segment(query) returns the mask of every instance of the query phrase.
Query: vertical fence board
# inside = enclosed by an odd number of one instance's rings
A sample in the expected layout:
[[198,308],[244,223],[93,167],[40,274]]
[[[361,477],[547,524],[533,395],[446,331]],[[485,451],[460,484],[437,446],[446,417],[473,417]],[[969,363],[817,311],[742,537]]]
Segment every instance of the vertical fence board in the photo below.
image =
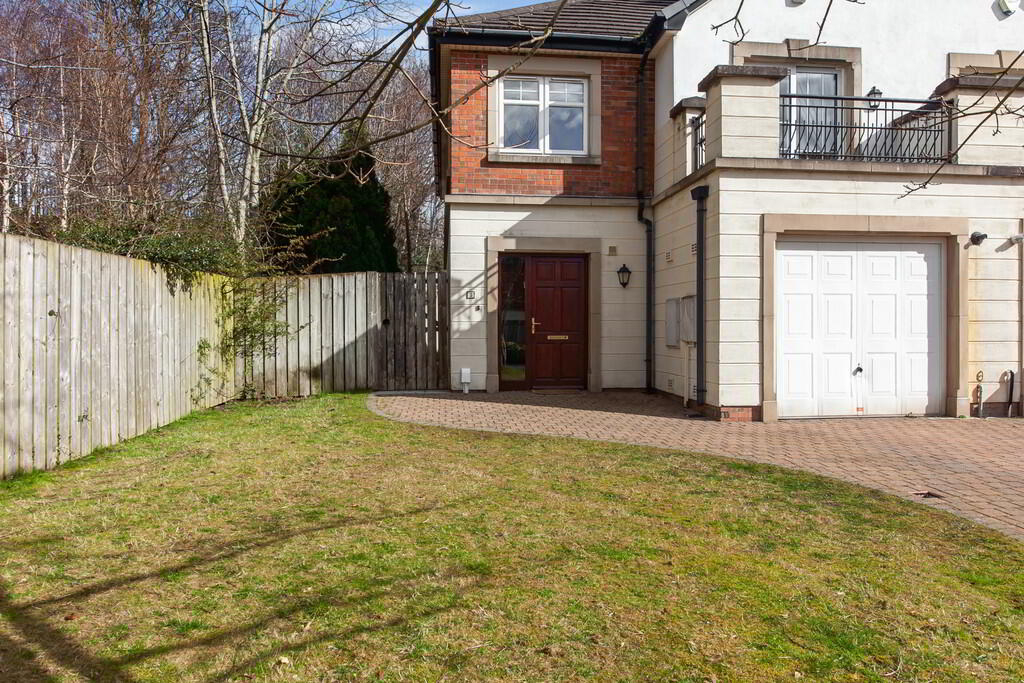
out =
[[48,469],[56,466],[59,447],[58,438],[59,433],[58,422],[59,358],[58,328],[60,271],[58,257],[58,245],[53,242],[44,242],[44,266],[47,276],[43,312],[45,364],[43,368],[43,384],[45,388],[45,440],[41,456],[37,462],[42,462],[42,467]]
[[426,333],[427,357],[428,355],[426,385],[426,389],[437,389],[437,373],[435,369],[438,359],[437,336],[436,332],[437,322],[437,299],[438,293],[436,273],[426,273],[426,324],[427,328]]
[[136,436],[145,433],[148,428],[147,424],[148,408],[146,392],[149,384],[149,380],[146,373],[147,337],[148,318],[145,302],[145,295],[146,285],[144,264],[133,261],[129,275],[134,282],[134,289],[133,314],[135,327],[133,341],[135,364],[134,376],[136,383],[132,388],[134,407]]
[[70,265],[68,272],[70,288],[68,330],[69,378],[69,404],[68,409],[69,431],[69,458],[75,458],[84,454],[81,441],[81,403],[83,391],[82,352],[81,338],[82,332],[82,309],[83,305],[82,290],[82,273],[81,250],[67,247]]
[[120,257],[117,261],[118,291],[117,308],[118,316],[118,403],[120,412],[118,424],[120,430],[117,441],[132,437],[129,426],[129,370],[130,366],[128,348],[133,339],[129,324],[129,314],[128,285],[127,280],[129,260]]
[[[261,395],[268,396],[276,396],[276,371],[277,341],[272,335],[262,334],[260,350],[263,356],[259,359],[263,370],[263,382],[261,388]],[[260,283],[260,296],[264,299],[273,298],[275,285],[271,282]]]
[[379,387],[388,391],[394,389],[394,332],[397,327],[395,323],[396,319],[394,311],[394,272],[383,272],[381,276],[381,285],[383,292],[381,303],[385,309],[381,313],[384,317],[382,322],[381,335],[383,337],[384,373]]
[[7,310],[8,304],[6,286],[6,273],[7,269],[6,256],[6,240],[0,240],[0,480],[4,477],[6,472],[7,450],[7,444],[9,427],[6,423],[6,409],[9,394],[5,378],[5,362],[7,354],[7,348],[5,342],[7,320],[10,316]]
[[309,291],[308,305],[309,331],[309,390],[311,395],[319,395],[322,391],[322,376],[324,359],[322,351],[322,317],[320,313],[320,308],[322,296],[321,291],[323,276],[317,276],[308,279]]
[[310,293],[310,279],[302,278],[296,282],[298,318],[297,334],[298,338],[298,363],[297,370],[299,377],[299,386],[298,395],[307,397],[310,393],[310,334],[311,329],[309,305]]
[[103,337],[104,341],[102,374],[104,385],[103,398],[104,422],[105,431],[103,445],[108,446],[117,442],[117,424],[119,408],[117,397],[117,291],[116,257],[109,254],[102,254],[104,292],[102,296],[102,308],[104,323]]
[[40,263],[41,259],[34,240],[27,242],[24,254],[25,266],[22,270],[22,300],[29,312],[28,325],[22,337],[22,367],[23,387],[30,392],[30,398],[23,403],[25,410],[22,415],[22,428],[26,431],[22,436],[23,447],[21,468],[29,473],[35,468],[36,454],[43,430],[40,407],[43,390],[41,382],[43,368],[39,368],[40,363],[39,350],[42,334],[40,316],[40,309],[44,302],[40,302],[40,294],[43,290],[38,284],[41,278],[45,278],[45,272],[41,272]]
[[355,343],[355,312],[356,308],[355,299],[354,276],[346,274],[341,277],[343,285],[343,293],[344,345],[343,349],[344,361],[344,391],[351,391],[355,389],[356,364],[355,359],[356,348]]
[[336,392],[345,391],[344,368],[345,341],[344,312],[344,277],[336,274],[330,276],[331,282],[330,315],[331,319],[332,337],[331,345],[333,364],[333,376],[332,389]]
[[420,272],[415,274],[417,294],[416,299],[416,318],[414,327],[416,339],[416,367],[417,378],[416,383],[417,389],[423,390],[428,388],[428,382],[427,378],[430,356],[429,346],[427,342],[431,320],[427,314],[427,279],[425,273]]
[[290,333],[287,338],[288,353],[287,376],[288,384],[286,396],[298,396],[300,391],[299,372],[299,349],[298,334],[300,327],[300,323],[298,315],[298,284],[296,280],[291,280],[286,283],[287,293],[288,327]]
[[31,468],[32,458],[32,412],[33,408],[32,359],[33,311],[31,293],[32,289],[34,261],[31,241],[25,240],[19,244],[19,272],[18,293],[20,313],[19,335],[16,339],[18,346],[18,387],[21,392],[18,415],[18,460],[15,471],[26,471]]
[[356,389],[368,389],[367,374],[367,303],[367,273],[359,273],[355,275],[356,293],[355,297],[356,307]]
[[[287,375],[287,339],[285,335],[280,335],[275,338],[276,352],[275,362],[276,386],[276,397],[288,396]],[[281,302],[286,296],[286,282],[277,282],[273,284],[275,292],[275,298]],[[286,305],[281,305],[278,310],[277,321],[282,325],[288,323]]]
[[19,461],[20,445],[19,440],[21,403],[25,400],[20,383],[20,355],[19,340],[24,317],[21,306],[19,291],[22,263],[20,243],[4,238],[5,249],[4,254],[5,261],[3,301],[6,314],[3,349],[4,353],[3,365],[5,392],[4,417],[5,463],[3,473],[8,478],[17,472]]
[[374,388],[380,386],[379,372],[381,367],[380,356],[380,316],[381,312],[380,299],[380,281],[381,275],[377,273],[367,273],[367,334],[368,356],[368,388]]
[[126,259],[124,263],[125,290],[124,313],[125,340],[123,348],[125,360],[125,403],[126,407],[125,422],[126,438],[137,436],[137,394],[140,383],[137,376],[138,366],[137,352],[140,345],[138,341],[138,331],[136,323],[136,299],[135,272],[134,263]]
[[67,461],[70,456],[71,371],[70,366],[71,280],[71,249],[62,245],[54,245],[57,250],[58,267],[58,287],[56,307],[58,370],[58,382],[56,403],[57,415],[57,443],[54,455],[57,463]]
[[109,309],[111,305],[111,293],[109,263],[109,257],[105,254],[99,254],[97,259],[99,263],[99,286],[96,295],[96,303],[99,327],[96,341],[98,345],[93,352],[98,361],[94,377],[97,386],[96,397],[96,424],[99,432],[96,445],[102,447],[110,443],[111,412],[110,405],[110,320]]
[[11,283],[10,276],[14,269],[14,259],[7,248],[10,242],[0,239],[0,304],[3,308],[0,312],[0,373],[0,390],[3,396],[0,400],[0,417],[3,421],[4,427],[0,447],[0,477],[10,476],[14,471],[8,472],[13,454],[13,445],[10,441],[11,432],[7,425],[11,425],[11,415],[16,404],[17,394],[14,383],[10,379],[10,364],[15,355],[9,341],[15,338],[11,333],[17,320],[16,301],[13,296],[15,289]]
[[320,286],[321,290],[320,306],[321,334],[320,340],[321,350],[321,388],[324,393],[331,393],[335,391],[334,386],[334,334],[332,309],[334,280],[332,275],[326,275],[321,278]]
[[84,455],[92,451],[92,402],[93,396],[92,371],[93,348],[92,331],[94,319],[93,306],[95,299],[93,288],[94,269],[93,252],[85,250],[78,252],[80,264],[81,314],[80,318],[81,334],[80,342],[81,352],[78,362],[80,387],[76,421],[78,425],[79,438],[78,455]]

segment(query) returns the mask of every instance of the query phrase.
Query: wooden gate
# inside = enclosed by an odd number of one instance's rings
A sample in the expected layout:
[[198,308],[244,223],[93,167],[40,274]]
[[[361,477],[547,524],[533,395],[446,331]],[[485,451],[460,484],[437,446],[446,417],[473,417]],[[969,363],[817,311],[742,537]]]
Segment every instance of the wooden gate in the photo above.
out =
[[449,277],[447,273],[385,273],[380,275],[380,328],[377,351],[377,388],[381,390],[412,390],[445,389],[450,388],[449,365]]

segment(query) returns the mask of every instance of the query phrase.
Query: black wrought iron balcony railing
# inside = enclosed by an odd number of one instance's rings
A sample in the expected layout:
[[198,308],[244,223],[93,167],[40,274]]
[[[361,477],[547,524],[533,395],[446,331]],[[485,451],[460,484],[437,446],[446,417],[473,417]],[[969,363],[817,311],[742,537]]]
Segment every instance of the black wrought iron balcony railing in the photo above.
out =
[[913,163],[940,163],[949,161],[954,149],[954,126],[951,103],[941,100],[919,100],[786,94],[780,97],[780,157],[791,159],[821,159]]

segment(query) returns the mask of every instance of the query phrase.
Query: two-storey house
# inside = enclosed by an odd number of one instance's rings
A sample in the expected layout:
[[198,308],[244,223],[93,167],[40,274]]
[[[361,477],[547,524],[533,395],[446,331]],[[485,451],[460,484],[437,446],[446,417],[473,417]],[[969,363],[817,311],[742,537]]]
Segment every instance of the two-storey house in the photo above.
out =
[[[750,420],[824,416],[937,415],[1004,414],[1018,398],[1022,363],[1022,218],[1024,214],[1024,124],[1015,111],[1024,104],[1024,10],[1008,14],[997,4],[960,0],[836,3],[817,37],[828,0],[681,0],[675,3],[579,0],[565,4],[548,3],[435,23],[430,35],[435,97],[440,108],[457,105],[437,131],[440,191],[446,200],[448,262],[452,278],[452,387],[478,390],[646,388],[673,394],[719,419]],[[551,26],[541,49],[522,46]]]

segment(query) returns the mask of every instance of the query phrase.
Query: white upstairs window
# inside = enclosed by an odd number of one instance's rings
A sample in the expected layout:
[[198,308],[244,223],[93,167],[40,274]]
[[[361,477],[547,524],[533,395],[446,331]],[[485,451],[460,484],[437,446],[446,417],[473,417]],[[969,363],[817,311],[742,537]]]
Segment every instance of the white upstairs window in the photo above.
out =
[[587,82],[583,79],[548,77],[505,77],[500,82],[499,145],[503,152],[519,152],[537,154],[582,155],[587,154]]

